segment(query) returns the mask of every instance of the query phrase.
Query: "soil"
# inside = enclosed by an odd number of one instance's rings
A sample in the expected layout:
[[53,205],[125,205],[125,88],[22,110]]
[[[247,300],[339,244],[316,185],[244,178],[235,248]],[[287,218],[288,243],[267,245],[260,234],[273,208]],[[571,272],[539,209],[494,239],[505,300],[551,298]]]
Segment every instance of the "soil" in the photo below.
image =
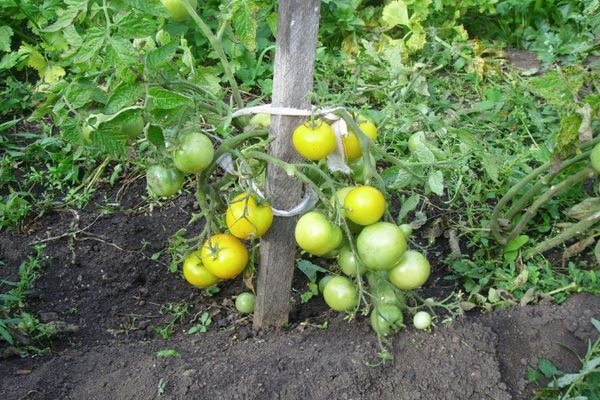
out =
[[[168,273],[168,257],[164,250],[175,231],[185,226],[196,206],[191,195],[184,195],[160,207],[131,210],[141,202],[144,181],[138,181],[119,192],[111,187],[97,194],[94,204],[122,203],[120,211],[105,214],[106,207],[56,211],[28,225],[28,234],[0,231],[0,259],[6,264],[0,270],[0,279],[15,279],[20,263],[32,253],[31,244],[47,238],[42,271],[28,299],[28,310],[43,322],[60,321],[79,328],[49,342],[50,353],[43,356],[11,357],[0,361],[0,391],[2,400],[33,399],[346,399],[529,399],[533,389],[526,381],[528,366],[537,364],[538,357],[548,358],[564,371],[577,371],[580,366],[576,354],[585,354],[587,341],[594,338],[590,317],[600,318],[600,298],[584,294],[575,295],[562,305],[544,304],[514,308],[487,314],[471,313],[448,326],[438,326],[430,334],[408,328],[392,338],[393,365],[368,366],[377,362],[378,343],[366,320],[345,321],[342,315],[328,311],[320,297],[300,306],[297,295],[307,284],[301,275],[295,278],[295,299],[289,328],[256,332],[251,329],[250,318],[235,313],[231,297],[245,289],[240,279],[222,284],[220,292],[211,297],[187,285],[178,273]],[[188,310],[167,341],[156,330],[169,325],[175,305]],[[188,335],[187,330],[198,323],[200,314],[207,311],[214,319],[207,332]],[[157,351],[174,349],[180,356],[158,358]],[[198,225],[187,226],[188,235],[198,230]],[[326,330],[319,327],[326,320],[331,320]],[[433,266],[440,275],[442,266]]]

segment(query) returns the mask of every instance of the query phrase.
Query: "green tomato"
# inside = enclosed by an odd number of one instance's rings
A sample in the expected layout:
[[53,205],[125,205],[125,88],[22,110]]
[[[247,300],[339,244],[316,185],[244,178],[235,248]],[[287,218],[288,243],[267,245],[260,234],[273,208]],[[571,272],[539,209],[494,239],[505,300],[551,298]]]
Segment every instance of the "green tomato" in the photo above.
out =
[[300,248],[309,253],[318,256],[322,256],[330,252],[339,247],[342,241],[343,237],[341,229],[337,226],[333,224],[322,214],[316,211],[312,211],[303,215],[298,221],[295,228],[295,239]]
[[141,114],[141,110],[132,115],[128,118],[123,120],[121,123],[121,129],[124,134],[130,139],[132,139],[138,136],[143,132],[144,126],[144,120]]
[[262,114],[257,114],[253,116],[250,120],[250,125],[257,126],[266,127],[267,129],[270,125],[271,121],[271,116],[270,114],[266,114],[260,113]]
[[319,282],[318,284],[319,292],[322,293],[324,292],[324,289],[326,285],[334,276],[335,275],[325,275]]
[[403,224],[398,227],[402,230],[402,231],[406,239],[412,235],[413,231],[413,229],[411,225],[409,224]]
[[398,262],[407,249],[407,244],[404,235],[399,227],[393,224],[385,222],[378,222],[364,228],[358,236],[357,241],[357,249],[360,258],[367,268],[371,270],[389,270]]
[[173,160],[176,168],[185,173],[196,173],[200,172],[210,165],[214,157],[214,150],[213,145],[209,138],[203,134],[198,132],[192,132],[184,134],[180,137],[180,141],[173,154]]
[[345,277],[337,276],[330,279],[326,284],[323,291],[323,296],[329,307],[336,311],[349,311],[355,308],[358,302],[358,291],[352,281]]
[[363,264],[358,262],[350,246],[346,245],[341,248],[338,255],[338,262],[341,270],[345,275],[352,276],[356,276],[358,270],[358,274],[362,275],[366,272],[366,268]]
[[376,333],[381,336],[389,336],[404,327],[402,311],[399,307],[389,304],[383,304],[374,308],[370,316],[371,326]]
[[400,289],[405,290],[411,290],[421,287],[427,280],[431,273],[430,263],[425,256],[418,252],[413,250],[408,250],[397,263],[388,273],[388,278],[390,282]]
[[424,311],[419,311],[414,315],[413,319],[413,323],[414,327],[418,329],[425,330],[429,328],[431,324],[432,320],[432,318],[430,314]]
[[255,307],[255,295],[249,292],[245,292],[238,295],[235,301],[235,306],[238,312],[244,314],[248,314],[253,312]]
[[184,177],[180,171],[173,167],[169,168],[159,165],[153,165],[148,168],[146,175],[147,183],[149,189],[158,196],[163,196],[167,197],[175,194],[183,187]]
[[411,153],[415,153],[419,146],[426,140],[424,132],[420,131],[414,133],[409,137],[407,145],[410,152]]
[[[190,16],[180,0],[161,0],[161,2],[169,12],[175,21],[184,21]],[[197,6],[197,0],[188,0],[194,10]]]
[[590,158],[593,169],[598,173],[600,173],[600,143],[599,143],[594,146],[594,147],[591,152]]

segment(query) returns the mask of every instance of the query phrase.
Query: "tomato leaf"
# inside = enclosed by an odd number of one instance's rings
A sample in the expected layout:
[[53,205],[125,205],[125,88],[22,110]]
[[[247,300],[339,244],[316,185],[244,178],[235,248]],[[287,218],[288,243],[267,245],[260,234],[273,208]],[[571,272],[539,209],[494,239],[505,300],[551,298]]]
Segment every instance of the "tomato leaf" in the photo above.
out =
[[137,99],[139,95],[140,91],[140,85],[136,82],[132,83],[122,83],[117,86],[114,90],[107,103],[103,112],[107,114],[112,114],[116,113],[123,108],[132,105]]
[[560,373],[562,372],[558,369],[556,367],[551,361],[543,357],[539,359],[538,364],[538,368],[542,373],[545,377],[550,378],[554,376],[562,374]]
[[443,175],[441,171],[437,170],[429,176],[428,181],[429,186],[432,192],[439,196],[442,196],[444,192],[444,188]]
[[6,52],[10,52],[11,50],[11,37],[12,37],[14,33],[12,29],[8,26],[0,26],[0,50]]
[[148,140],[153,144],[159,149],[166,149],[164,135],[161,127],[155,125],[151,125],[148,129],[147,136]]
[[307,277],[311,282],[315,282],[317,278],[317,272],[327,273],[326,274],[330,273],[329,271],[307,260],[301,260],[297,261],[297,266]]
[[418,205],[420,201],[420,194],[413,194],[401,203],[402,205],[398,214],[397,220],[399,224],[403,223],[406,217],[411,211],[415,210]]
[[153,50],[149,52],[146,56],[146,64],[149,69],[156,69],[162,65],[172,61],[175,55],[177,48],[177,42],[173,41],[159,48]]
[[181,355],[180,353],[172,349],[163,349],[165,350],[161,350],[156,353],[156,356],[160,358],[169,357],[180,357]]
[[232,21],[236,35],[248,50],[252,51],[256,51],[256,39],[257,25],[256,14],[258,7],[253,1],[247,0],[234,0],[231,5],[233,10]]
[[177,108],[183,106],[193,106],[193,100],[188,97],[175,92],[160,88],[154,87],[149,90],[149,93],[152,98],[153,102],[153,106],[156,108],[168,110]]
[[398,25],[409,25],[410,21],[409,20],[407,5],[405,1],[401,0],[396,0],[390,2],[385,6],[383,10],[381,19],[387,29],[391,29]]

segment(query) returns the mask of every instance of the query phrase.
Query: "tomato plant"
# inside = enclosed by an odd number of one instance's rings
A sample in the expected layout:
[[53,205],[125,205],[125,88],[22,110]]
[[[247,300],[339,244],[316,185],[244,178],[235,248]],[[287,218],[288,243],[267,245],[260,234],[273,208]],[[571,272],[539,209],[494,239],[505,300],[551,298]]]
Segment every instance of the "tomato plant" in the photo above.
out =
[[407,249],[407,244],[404,235],[398,226],[387,222],[379,222],[365,227],[358,236],[357,241],[357,249],[360,258],[368,269],[373,270],[389,270],[398,262]]
[[304,157],[310,160],[319,160],[326,157],[336,149],[336,140],[334,131],[329,124],[319,119],[314,121],[309,121],[297,127],[293,133],[292,140],[295,149]]
[[431,269],[429,262],[425,256],[418,252],[413,250],[407,250],[400,260],[389,270],[388,275],[390,281],[397,287],[404,290],[412,290],[420,287],[426,282],[430,275]]
[[227,234],[217,234],[210,237],[203,245],[200,251],[202,262],[211,273],[221,279],[231,279],[239,275],[245,268],[248,262],[249,256],[248,252],[244,245],[234,236]]
[[358,292],[355,286],[350,279],[341,276],[337,276],[330,279],[325,285],[323,292],[323,296],[329,307],[336,311],[349,311],[356,307],[358,303]]
[[146,177],[148,188],[156,195],[165,197],[174,195],[180,190],[184,182],[184,176],[180,171],[172,167],[165,167],[161,165],[152,165],[147,169]]

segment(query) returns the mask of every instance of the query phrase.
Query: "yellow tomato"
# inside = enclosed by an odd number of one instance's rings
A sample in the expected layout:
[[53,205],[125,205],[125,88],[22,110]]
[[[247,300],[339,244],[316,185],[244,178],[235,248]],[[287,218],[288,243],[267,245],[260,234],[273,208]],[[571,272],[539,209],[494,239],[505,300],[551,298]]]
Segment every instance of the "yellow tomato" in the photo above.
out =
[[385,208],[385,199],[382,193],[376,188],[369,186],[361,186],[354,189],[348,193],[345,199],[344,206],[346,210],[346,217],[352,221],[360,225],[370,225],[378,221],[383,216]]
[[[353,131],[349,129],[347,136],[342,137],[342,141],[344,148],[345,155],[348,160],[355,160],[361,157],[362,153],[358,137]],[[360,128],[366,136],[375,142],[377,138],[377,128],[374,123],[361,116],[357,119],[357,123]]]
[[303,157],[312,160],[319,160],[326,157],[336,149],[336,139],[334,131],[329,124],[321,120],[317,120],[312,122],[308,122],[296,128],[293,134],[292,140],[295,148]]
[[202,262],[209,272],[221,279],[230,279],[235,277],[241,273],[245,268],[249,258],[248,251],[240,240],[233,236],[228,234],[216,234],[209,238],[203,245],[201,249],[201,258]]
[[216,284],[220,279],[207,270],[207,268],[202,265],[200,251],[195,251],[186,258],[183,265],[183,275],[187,282],[194,286],[201,288],[205,288]]
[[233,235],[241,239],[249,239],[261,237],[268,231],[273,221],[273,212],[271,206],[266,202],[260,205],[256,202],[254,197],[245,193],[242,193],[235,197],[229,206],[226,212],[226,223],[229,230]]

